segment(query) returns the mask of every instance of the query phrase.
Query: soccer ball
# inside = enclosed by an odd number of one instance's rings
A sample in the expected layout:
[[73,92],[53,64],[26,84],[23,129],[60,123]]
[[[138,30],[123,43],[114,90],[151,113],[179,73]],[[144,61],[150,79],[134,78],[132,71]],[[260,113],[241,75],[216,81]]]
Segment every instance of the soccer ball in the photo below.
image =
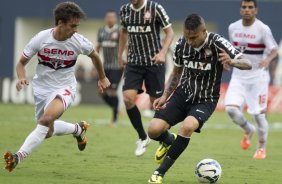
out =
[[215,183],[220,179],[222,172],[221,166],[220,165],[216,160],[212,159],[202,159],[197,165],[195,169],[195,174],[197,179],[199,183]]

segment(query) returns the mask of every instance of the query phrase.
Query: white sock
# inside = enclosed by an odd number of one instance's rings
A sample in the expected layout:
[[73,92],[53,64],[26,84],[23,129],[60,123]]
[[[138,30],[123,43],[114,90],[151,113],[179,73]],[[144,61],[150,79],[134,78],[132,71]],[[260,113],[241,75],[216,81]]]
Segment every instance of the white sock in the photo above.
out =
[[259,140],[258,149],[265,149],[268,135],[268,131],[269,127],[268,122],[266,119],[266,118],[265,114],[258,114],[253,116],[255,121],[256,121],[257,125],[257,129]]
[[248,132],[252,131],[253,124],[252,126],[245,118],[241,110],[236,107],[230,106],[226,106],[225,108],[228,114],[234,123],[238,125],[244,129],[246,133],[250,133]]
[[19,162],[23,161],[23,159],[27,157],[31,152],[41,144],[45,138],[48,132],[49,129],[50,128],[42,125],[37,125],[37,127],[30,133],[21,147],[17,153],[19,160]]
[[55,120],[54,123],[54,130],[53,135],[58,135],[56,136],[65,135],[71,134],[78,135],[81,133],[81,127],[77,125],[79,124],[74,124],[62,121],[63,120]]

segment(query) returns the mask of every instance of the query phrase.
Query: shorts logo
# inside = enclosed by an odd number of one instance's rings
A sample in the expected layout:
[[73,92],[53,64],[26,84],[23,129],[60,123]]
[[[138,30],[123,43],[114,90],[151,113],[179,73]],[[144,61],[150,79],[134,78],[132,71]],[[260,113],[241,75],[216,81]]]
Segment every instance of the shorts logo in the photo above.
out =
[[71,93],[69,90],[65,89],[65,93],[62,95],[66,96],[69,96]]
[[206,113],[198,109],[196,109],[196,112],[200,112],[204,114]]
[[161,91],[156,91],[156,94],[161,94],[163,92]]

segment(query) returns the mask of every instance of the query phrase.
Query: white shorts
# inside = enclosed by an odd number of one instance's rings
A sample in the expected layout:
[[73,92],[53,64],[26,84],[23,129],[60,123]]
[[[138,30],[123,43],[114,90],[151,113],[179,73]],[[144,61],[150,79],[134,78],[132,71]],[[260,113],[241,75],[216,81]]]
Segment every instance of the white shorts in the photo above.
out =
[[55,90],[52,92],[50,92],[50,90],[43,91],[45,90],[40,90],[40,93],[34,94],[35,104],[35,117],[37,121],[43,114],[45,110],[52,100],[53,100],[57,97],[60,97],[62,101],[64,106],[64,110],[65,110],[71,105],[74,100],[76,92],[76,88],[74,87],[66,87],[66,88]]
[[251,83],[245,83],[235,78],[232,78],[229,84],[229,85],[225,98],[225,106],[230,105],[235,105],[243,108],[246,103],[248,107],[248,113],[253,114],[259,114],[265,111],[267,107],[268,95],[268,88],[269,82],[268,80],[264,80]]

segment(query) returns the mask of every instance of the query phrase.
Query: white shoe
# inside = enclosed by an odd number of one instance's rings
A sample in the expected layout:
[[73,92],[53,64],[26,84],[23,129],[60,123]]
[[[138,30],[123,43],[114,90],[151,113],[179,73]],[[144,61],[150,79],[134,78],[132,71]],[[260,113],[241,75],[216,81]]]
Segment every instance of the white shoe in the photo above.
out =
[[150,109],[145,109],[147,110],[143,111],[143,115],[148,118],[153,118],[155,113],[156,112]]
[[146,149],[146,148],[149,144],[151,140],[150,139],[148,136],[147,137],[146,139],[142,141],[141,139],[138,139],[136,142],[137,147],[135,151],[135,155],[137,156],[141,156],[145,153]]

